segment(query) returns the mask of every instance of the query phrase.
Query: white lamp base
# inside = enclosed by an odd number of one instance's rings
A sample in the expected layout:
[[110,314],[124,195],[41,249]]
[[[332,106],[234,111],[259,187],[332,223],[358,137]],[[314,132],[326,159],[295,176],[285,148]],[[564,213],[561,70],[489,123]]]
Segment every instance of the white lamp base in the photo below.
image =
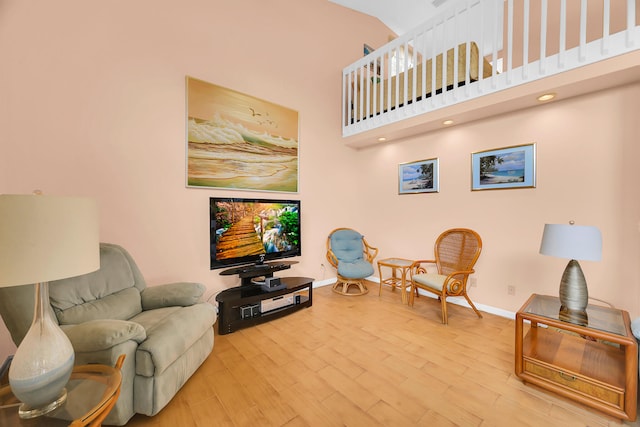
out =
[[67,393],[66,389],[63,389],[62,392],[58,398],[52,402],[43,406],[33,408],[28,405],[29,404],[23,403],[19,406],[18,413],[19,417],[23,419],[29,419],[38,417],[49,413],[53,411],[63,405],[66,401],[67,397]]
[[75,357],[73,348],[67,336],[59,327],[53,316],[49,301],[48,282],[35,284],[35,303],[33,323],[20,344],[12,361],[9,371],[9,382],[13,393],[22,403],[19,412],[20,418],[31,418],[48,413],[62,405],[66,400],[67,394],[65,388],[72,371]]

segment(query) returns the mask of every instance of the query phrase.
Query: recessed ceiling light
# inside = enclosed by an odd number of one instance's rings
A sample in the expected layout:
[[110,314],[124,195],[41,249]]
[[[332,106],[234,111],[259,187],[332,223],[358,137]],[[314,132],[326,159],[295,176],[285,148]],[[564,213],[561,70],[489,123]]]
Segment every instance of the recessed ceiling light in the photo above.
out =
[[448,119],[450,120],[446,120],[442,122],[443,125],[448,126],[453,124],[454,122],[455,121]]
[[378,140],[378,142],[382,142],[386,141],[386,137],[379,137]]
[[541,95],[537,99],[538,101],[543,102],[549,101],[555,98],[556,94],[554,93],[549,93]]

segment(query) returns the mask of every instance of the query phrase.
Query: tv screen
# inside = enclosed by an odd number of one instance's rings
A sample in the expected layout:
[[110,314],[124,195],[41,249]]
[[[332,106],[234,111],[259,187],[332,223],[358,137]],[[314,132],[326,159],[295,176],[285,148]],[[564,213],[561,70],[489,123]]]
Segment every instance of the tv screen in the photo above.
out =
[[234,266],[243,264],[256,263],[301,255],[300,210],[300,200],[280,200],[237,198],[219,198],[211,197],[210,202],[210,249],[211,269]]

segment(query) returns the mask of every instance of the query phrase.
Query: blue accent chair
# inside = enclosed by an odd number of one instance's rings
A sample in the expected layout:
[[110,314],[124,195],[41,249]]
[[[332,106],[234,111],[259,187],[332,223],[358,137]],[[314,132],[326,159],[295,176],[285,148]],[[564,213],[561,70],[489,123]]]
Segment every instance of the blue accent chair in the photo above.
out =
[[352,229],[348,228],[339,228],[332,231],[327,238],[327,259],[332,266],[337,269],[337,280],[333,287],[333,291],[342,295],[354,296],[367,294],[368,290],[364,282],[364,279],[374,274],[373,261],[378,253],[378,249],[368,244],[364,236]]

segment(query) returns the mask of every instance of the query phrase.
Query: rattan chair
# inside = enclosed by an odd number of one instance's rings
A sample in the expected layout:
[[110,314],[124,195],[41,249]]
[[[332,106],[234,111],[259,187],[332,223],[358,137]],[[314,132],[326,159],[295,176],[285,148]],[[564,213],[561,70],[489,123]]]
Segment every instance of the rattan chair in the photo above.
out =
[[[374,259],[377,255],[378,249],[368,244],[365,238],[361,234],[354,230],[349,228],[339,228],[332,231],[327,238],[327,251],[326,255],[327,259],[332,266],[337,269],[337,280],[333,287],[333,291],[342,295],[354,296],[367,294],[368,290],[364,282],[365,278],[373,275],[374,269],[372,264]],[[354,291],[349,291],[351,287]]]
[[[474,266],[481,253],[482,241],[479,235],[473,230],[461,228],[456,228],[445,231],[437,238],[434,248],[435,260],[418,260],[414,262],[410,270],[411,293],[408,305],[413,306],[418,288],[436,294],[441,302],[442,312],[442,324],[448,324],[446,298],[450,296],[463,296],[480,319],[482,316],[467,294],[467,283],[469,276],[474,273]],[[435,264],[437,272],[428,272],[424,264]]]

